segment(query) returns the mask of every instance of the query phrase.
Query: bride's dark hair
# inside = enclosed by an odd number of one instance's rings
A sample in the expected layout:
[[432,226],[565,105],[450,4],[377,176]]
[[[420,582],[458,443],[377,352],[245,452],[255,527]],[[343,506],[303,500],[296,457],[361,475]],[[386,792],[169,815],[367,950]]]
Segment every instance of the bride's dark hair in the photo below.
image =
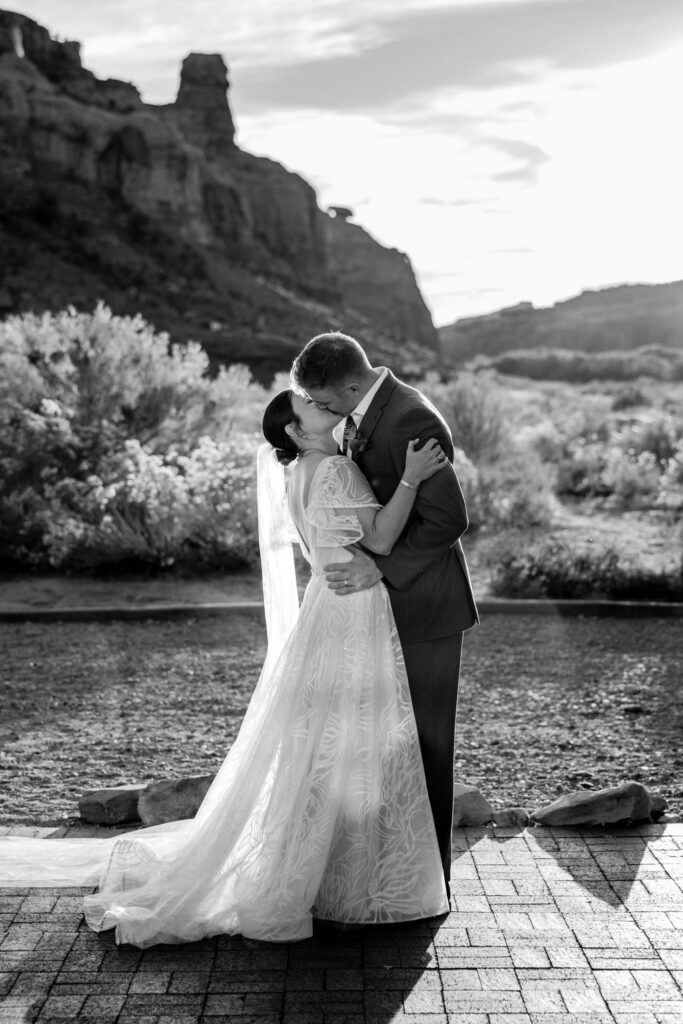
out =
[[276,395],[265,409],[262,421],[262,431],[266,440],[275,449],[278,461],[283,465],[287,465],[299,456],[299,450],[294,441],[286,431],[286,426],[291,423],[301,426],[299,418],[293,409],[291,400],[293,392],[290,388]]

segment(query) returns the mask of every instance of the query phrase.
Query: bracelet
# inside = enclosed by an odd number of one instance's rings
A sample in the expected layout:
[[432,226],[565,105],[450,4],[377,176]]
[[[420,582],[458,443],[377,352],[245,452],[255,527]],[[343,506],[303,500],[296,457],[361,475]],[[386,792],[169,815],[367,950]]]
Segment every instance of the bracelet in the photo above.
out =
[[415,484],[410,483],[403,479],[400,479],[399,483],[404,486],[412,490],[417,490],[417,485]]

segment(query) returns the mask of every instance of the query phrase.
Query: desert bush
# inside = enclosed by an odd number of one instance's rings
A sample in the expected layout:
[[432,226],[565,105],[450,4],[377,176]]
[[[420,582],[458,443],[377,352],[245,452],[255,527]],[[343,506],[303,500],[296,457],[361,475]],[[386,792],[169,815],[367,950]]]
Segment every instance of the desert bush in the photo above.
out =
[[570,496],[581,499],[601,498],[608,499],[611,506],[620,508],[649,507],[655,505],[660,488],[661,468],[655,456],[649,451],[638,452],[626,450],[615,441],[610,444],[584,442],[580,440],[567,446],[566,455],[558,462],[556,477],[556,493],[560,496]]
[[619,442],[622,448],[630,454],[637,456],[641,454],[651,454],[660,467],[664,468],[670,458],[674,455],[681,432],[669,417],[659,417],[640,422],[621,432]]
[[520,449],[532,452],[544,463],[554,465],[558,463],[565,453],[566,439],[557,425],[548,418],[543,418],[532,424],[522,427],[516,432],[515,440]]
[[[209,374],[209,358],[199,344],[171,345],[166,334],[157,332],[141,317],[116,316],[101,302],[93,313],[78,313],[72,308],[62,312],[13,316],[0,324],[0,395],[5,422],[20,410],[39,411],[40,403],[48,399],[53,415],[58,407],[74,428],[100,433],[114,430],[117,438],[135,438],[159,451],[172,443],[188,451],[201,435],[210,431],[213,437],[229,436],[239,404],[253,415],[254,405],[264,403],[265,391],[252,380],[246,367],[222,368],[213,379]],[[250,427],[258,426],[256,416]]]
[[582,499],[586,498],[605,497],[613,493],[602,475],[607,463],[604,445],[595,441],[590,442],[581,437],[567,444],[563,455],[556,465],[555,489],[558,496],[569,496]]
[[610,441],[613,430],[612,419],[610,415],[610,398],[602,392],[596,393],[583,393],[580,397],[580,402],[563,420],[561,416],[561,408],[557,410],[556,415],[560,420],[560,431],[568,442],[576,441],[591,444]]
[[465,496],[466,500],[471,500],[478,486],[479,476],[478,470],[461,449],[455,447],[454,451],[453,464]]
[[495,462],[508,450],[510,442],[509,433],[509,423],[503,391],[489,375],[464,372],[446,382],[441,382],[436,374],[429,374],[418,386],[434,403],[446,420],[452,432],[454,442],[476,466],[483,462]]
[[477,467],[477,475],[470,488],[463,487],[467,503],[471,531],[484,530],[489,533],[512,528],[528,530],[547,525],[551,520],[553,512],[553,501],[547,471],[538,457],[529,452],[518,451],[510,453],[506,459],[496,463],[485,464]]
[[596,599],[664,601],[679,601],[683,599],[683,560],[666,570],[656,570],[640,565],[622,561],[620,554],[612,547],[598,547],[578,552],[575,546],[556,539],[543,539],[524,546],[506,549],[500,552],[491,582],[491,590],[494,595],[516,598]]
[[[418,385],[437,407],[449,424],[455,444],[461,448],[471,468],[461,480],[467,504],[471,531],[482,529],[494,531],[514,525],[530,528],[547,523],[552,515],[552,475],[543,464],[539,451],[543,451],[544,445],[531,426],[517,427],[513,422],[513,410],[502,389],[490,375],[464,372],[443,383],[432,373]],[[546,447],[551,448],[553,443],[549,430]],[[460,477],[462,472],[456,461],[456,470]]]
[[655,346],[648,346],[632,350],[589,352],[557,348],[540,347],[532,349],[511,350],[484,359],[480,357],[468,367],[487,367],[503,374],[524,377],[537,380],[565,381],[573,384],[595,381],[632,381],[642,377],[648,377],[658,380],[683,380],[683,356],[679,350]]
[[622,386],[614,395],[612,399],[612,410],[617,412],[651,404],[650,400],[638,384],[633,383]]
[[114,457],[105,475],[114,482],[107,484],[99,476],[91,476],[85,482],[63,479],[47,491],[50,513],[45,530],[44,543],[52,566],[79,570],[134,563],[163,569],[176,565],[196,570],[243,567],[256,556],[256,516],[252,446],[225,442],[219,444],[205,436],[187,457],[171,450],[163,456],[149,452],[137,440],[126,441],[123,452]]
[[612,496],[613,502],[624,508],[631,508],[637,506],[652,506],[655,502],[658,493],[661,471],[657,460],[651,452],[646,450],[638,453],[624,450],[617,446],[611,446],[607,452],[601,477],[606,489]]
[[626,416],[609,412],[605,407],[606,396],[590,396],[591,402],[571,416],[563,428],[565,440],[557,462],[556,490],[558,495],[566,495],[578,498],[608,498],[611,506],[625,508],[644,507],[655,504],[659,492],[661,475],[675,451],[681,431],[674,416],[664,413],[656,417]]
[[253,556],[253,530],[245,522],[255,511],[245,483],[246,463],[251,466],[258,439],[256,429],[267,392],[253,382],[246,367],[230,367],[211,378],[207,356],[198,345],[170,346],[166,335],[157,333],[140,317],[116,317],[102,304],[92,313],[63,312],[12,317],[0,325],[0,560],[36,566],[52,565],[67,568],[129,560],[164,566],[192,555],[198,565],[222,558],[229,563]]
[[678,443],[672,456],[667,462],[659,481],[659,491],[657,497],[657,506],[677,512],[683,510],[683,438]]

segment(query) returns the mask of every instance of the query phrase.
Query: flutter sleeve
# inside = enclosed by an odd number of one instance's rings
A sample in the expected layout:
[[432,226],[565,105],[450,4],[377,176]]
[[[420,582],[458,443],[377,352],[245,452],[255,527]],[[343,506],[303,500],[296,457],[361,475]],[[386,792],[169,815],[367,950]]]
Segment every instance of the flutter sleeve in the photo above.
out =
[[355,511],[360,508],[381,508],[367,480],[357,466],[349,459],[342,455],[329,458],[320,466],[312,482],[308,503],[304,513],[307,521],[317,530],[317,547],[347,546],[359,542],[363,536],[363,531]]

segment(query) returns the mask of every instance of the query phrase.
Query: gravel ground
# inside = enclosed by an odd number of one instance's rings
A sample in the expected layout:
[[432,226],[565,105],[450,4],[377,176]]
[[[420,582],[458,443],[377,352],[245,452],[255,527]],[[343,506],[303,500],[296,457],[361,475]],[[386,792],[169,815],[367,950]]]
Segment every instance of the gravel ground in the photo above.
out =
[[[77,797],[89,789],[178,776],[203,774],[216,769],[235,736],[259,670],[265,647],[264,629],[256,620],[241,616],[229,621],[217,619],[76,624],[0,624],[0,823],[61,824],[77,816]],[[456,779],[477,784],[496,807],[522,805],[532,809],[564,792],[601,787],[635,778],[668,799],[670,820],[680,820],[683,813],[682,687],[683,629],[680,620],[580,618],[491,615],[465,639],[456,743]]]

